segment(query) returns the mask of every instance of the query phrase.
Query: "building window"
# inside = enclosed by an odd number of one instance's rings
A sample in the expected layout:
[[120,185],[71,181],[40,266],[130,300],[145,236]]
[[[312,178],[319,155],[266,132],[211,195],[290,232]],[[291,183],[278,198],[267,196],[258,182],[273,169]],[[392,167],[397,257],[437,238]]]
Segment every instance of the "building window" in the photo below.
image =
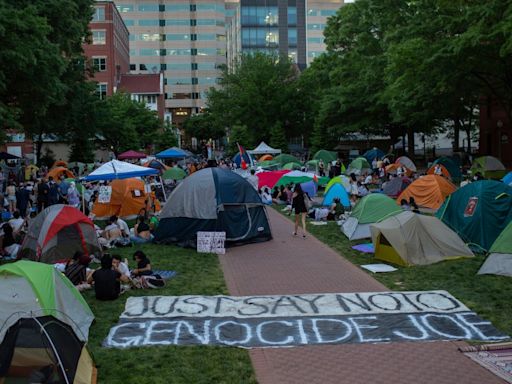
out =
[[135,24],[135,20],[131,19],[124,19],[124,22],[127,27],[130,26],[134,26]]
[[139,26],[159,26],[159,20],[157,19],[143,19],[139,20]]
[[194,85],[198,84],[198,78],[194,78],[196,77],[192,78],[192,84]]
[[288,44],[291,46],[297,46],[297,29],[295,28],[289,28],[288,31]]
[[195,19],[190,19],[190,26],[196,26],[197,24],[197,20]]
[[165,36],[167,41],[173,41],[188,40],[192,40],[192,37],[190,37],[195,35],[183,34],[168,34],[166,35]]
[[278,24],[278,8],[275,6],[248,6],[246,7],[242,7],[241,12],[242,25],[261,26],[274,26]]
[[297,24],[297,8],[295,7],[288,7],[288,25],[291,26],[296,26]]
[[321,16],[332,16],[336,14],[337,10],[321,10],[320,13]]
[[143,48],[139,50],[139,55],[142,56],[160,56],[162,50],[158,49],[150,48]]
[[196,63],[191,63],[191,70],[197,70],[198,68],[198,64]]
[[135,71],[136,69],[136,64],[130,64],[130,71]]
[[147,70],[147,68],[145,64],[140,64],[139,66],[139,70],[143,71]]
[[134,6],[129,4],[120,4],[116,6],[119,12],[122,13],[133,12],[134,10]]
[[142,4],[138,6],[138,10],[141,12],[159,12],[160,8],[158,4]]
[[98,83],[97,88],[97,93],[100,99],[105,99],[107,95],[107,83]]
[[163,71],[167,70],[167,64],[160,64],[160,70]]
[[316,44],[320,44],[324,43],[324,38],[322,37],[310,37],[307,39],[308,43]]
[[106,57],[93,57],[92,59],[93,67],[95,71],[102,72],[107,70],[107,65],[106,61],[107,61]]
[[159,25],[160,27],[164,27],[166,25],[166,21],[162,19],[159,20]]
[[95,45],[102,45],[106,44],[106,31],[104,30],[93,30],[92,33],[92,44]]
[[195,12],[197,10],[197,6],[195,4],[191,4],[190,6],[190,10],[191,12]]
[[139,39],[142,41],[159,41],[160,39],[160,35],[156,33],[151,34],[147,33],[144,33],[139,35]]
[[98,21],[105,21],[105,7],[95,7],[95,8],[92,20],[93,21],[97,22]]
[[215,26],[216,24],[216,20],[214,19],[197,19],[197,25],[200,26]]
[[310,30],[317,30],[321,31],[324,30],[325,26],[325,24],[317,23],[313,24],[307,24],[307,29]]

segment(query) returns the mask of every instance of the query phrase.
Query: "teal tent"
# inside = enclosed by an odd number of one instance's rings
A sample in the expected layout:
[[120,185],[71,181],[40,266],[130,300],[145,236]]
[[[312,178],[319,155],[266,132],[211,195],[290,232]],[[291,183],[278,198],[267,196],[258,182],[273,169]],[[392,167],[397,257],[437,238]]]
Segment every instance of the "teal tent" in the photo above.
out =
[[512,219],[512,188],[501,182],[488,180],[481,180],[469,184],[451,194],[445,201],[438,211],[436,215],[451,228],[466,242],[483,250],[487,251],[502,231]]
[[440,164],[444,166],[449,173],[452,180],[457,183],[461,181],[462,174],[461,173],[460,168],[456,161],[452,158],[446,157],[440,157],[433,162],[433,165]]
[[226,232],[226,245],[236,245],[270,240],[272,237],[264,206],[257,192],[246,179],[233,172],[219,168],[205,168],[187,177],[174,189],[162,210],[160,214],[160,221],[153,240],[158,243],[169,244],[174,243],[181,246],[190,247],[196,247],[197,231],[218,232]]

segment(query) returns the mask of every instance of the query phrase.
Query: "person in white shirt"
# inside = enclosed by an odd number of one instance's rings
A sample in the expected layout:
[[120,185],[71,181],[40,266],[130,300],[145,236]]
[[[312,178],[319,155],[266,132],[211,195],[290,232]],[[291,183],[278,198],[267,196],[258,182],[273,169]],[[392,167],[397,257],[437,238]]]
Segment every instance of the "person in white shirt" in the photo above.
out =
[[372,178],[372,174],[367,174],[364,180],[363,184],[367,185],[372,183],[373,179]]
[[120,281],[127,282],[130,280],[130,271],[127,262],[127,260],[123,261],[120,255],[112,255],[112,265],[114,270],[118,271],[121,275]]
[[20,213],[19,211],[15,211],[13,214],[13,218],[8,221],[13,230],[14,235],[15,234],[19,233],[22,228],[24,223],[24,219],[20,217]]
[[130,235],[130,230],[128,224],[123,220],[114,215],[110,218],[112,223],[115,223],[121,230],[123,237],[129,237]]
[[257,176],[255,174],[255,170],[253,169],[251,169],[250,174],[247,178],[247,180],[253,187],[257,192],[258,190],[258,186],[259,180]]
[[272,203],[272,197],[268,188],[266,187],[265,187],[261,190],[260,197],[263,203],[267,205],[271,205]]

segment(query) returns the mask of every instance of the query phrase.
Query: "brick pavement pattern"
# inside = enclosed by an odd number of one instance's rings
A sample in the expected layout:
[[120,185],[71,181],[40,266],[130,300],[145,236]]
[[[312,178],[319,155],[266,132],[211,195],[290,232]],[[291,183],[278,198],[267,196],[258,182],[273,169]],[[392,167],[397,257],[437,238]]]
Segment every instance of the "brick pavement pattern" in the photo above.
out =
[[[256,348],[249,351],[259,384],[315,383],[330,384],[367,384],[371,383],[390,384],[419,384],[423,383],[436,384],[501,384],[505,382],[469,359],[457,350],[461,342],[441,342],[413,343],[404,342],[384,344],[347,344],[297,347],[291,348]],[[230,248],[226,254],[219,257],[228,288],[232,295],[296,294],[307,293],[362,292],[383,291],[388,289],[365,272],[345,259],[311,235],[304,239],[292,236],[293,224],[272,209],[267,209],[274,239],[268,242]]]

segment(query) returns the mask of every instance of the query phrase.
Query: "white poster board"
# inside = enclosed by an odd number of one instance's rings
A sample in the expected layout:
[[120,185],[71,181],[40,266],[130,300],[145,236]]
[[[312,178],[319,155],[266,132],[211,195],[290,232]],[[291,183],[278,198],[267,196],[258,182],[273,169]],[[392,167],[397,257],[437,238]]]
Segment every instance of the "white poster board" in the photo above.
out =
[[112,187],[110,186],[100,186],[99,189],[98,202],[101,203],[106,203],[104,204],[110,203],[111,199],[112,191]]
[[197,253],[206,253],[225,254],[225,248],[224,246],[226,238],[226,232],[209,232],[197,231]]

